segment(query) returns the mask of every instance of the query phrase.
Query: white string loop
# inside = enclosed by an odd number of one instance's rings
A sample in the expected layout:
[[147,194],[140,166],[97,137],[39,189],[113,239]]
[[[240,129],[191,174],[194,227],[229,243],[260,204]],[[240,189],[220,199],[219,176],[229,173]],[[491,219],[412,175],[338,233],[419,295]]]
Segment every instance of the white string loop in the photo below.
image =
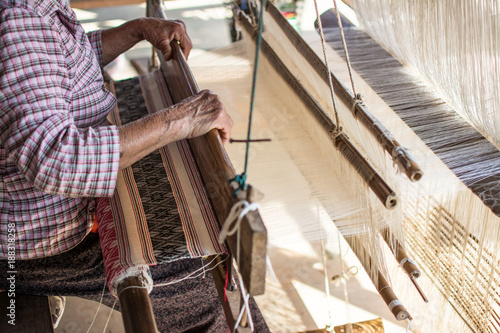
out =
[[240,286],[240,289],[242,297],[244,303],[240,311],[237,321],[235,322],[234,331],[236,331],[240,324],[242,320],[245,313],[246,312],[249,325],[252,332],[254,331],[254,327],[252,318],[249,305],[249,301],[250,295],[246,290],[244,286],[242,277],[241,277],[238,272],[238,278]]
[[[237,233],[237,252],[236,261],[240,264],[240,226],[241,222],[248,212],[257,210],[261,206],[257,203],[250,203],[245,200],[241,200],[233,205],[224,223],[219,236],[219,243],[223,243],[227,237],[236,233]],[[250,294],[246,290],[243,283],[243,280],[238,270],[237,272],[243,303],[241,310],[235,325],[234,330],[236,331],[242,320],[246,312],[251,331],[253,332],[254,328],[249,305]]]
[[[409,155],[409,151],[405,148],[400,146],[395,146],[393,150],[392,151],[392,157],[394,165],[397,166],[398,172],[403,173],[405,172],[405,169],[411,167],[411,166],[408,160]],[[397,158],[401,156],[403,158]]]
[[408,257],[404,257],[406,258],[403,258],[399,264],[402,268],[406,262],[408,262],[416,266],[417,266],[417,263],[412,259]]
[[250,203],[245,200],[241,200],[233,205],[224,223],[219,236],[219,243],[222,244],[229,235],[233,235],[239,228],[241,222],[244,217],[250,211],[256,211],[259,207],[259,203]]

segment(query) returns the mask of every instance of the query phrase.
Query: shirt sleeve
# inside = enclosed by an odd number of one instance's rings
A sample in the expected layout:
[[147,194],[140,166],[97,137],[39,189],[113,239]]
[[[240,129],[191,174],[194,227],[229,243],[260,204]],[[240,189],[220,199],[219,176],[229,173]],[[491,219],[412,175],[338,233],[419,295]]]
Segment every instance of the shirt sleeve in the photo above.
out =
[[119,137],[117,128],[113,126],[78,128],[69,110],[70,106],[71,79],[66,68],[65,58],[58,35],[44,19],[35,14],[23,9],[12,8],[0,11],[0,142],[9,161],[13,161],[19,170],[36,188],[47,193],[72,197],[97,196],[110,196],[114,192],[119,162]]
[[93,51],[97,58],[99,63],[100,67],[103,68],[103,63],[102,44],[102,40],[101,38],[102,34],[102,30],[95,30],[97,31],[92,31],[87,33],[87,36],[89,40],[92,47]]

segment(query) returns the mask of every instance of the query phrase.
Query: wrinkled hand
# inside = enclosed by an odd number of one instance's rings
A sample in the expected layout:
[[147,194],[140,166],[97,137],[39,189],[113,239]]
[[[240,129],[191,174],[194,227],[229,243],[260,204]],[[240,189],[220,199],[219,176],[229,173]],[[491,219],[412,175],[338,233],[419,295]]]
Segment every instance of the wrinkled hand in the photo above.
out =
[[142,39],[145,39],[164,54],[165,60],[169,60],[172,56],[172,50],[170,44],[173,40],[179,41],[182,52],[187,59],[192,48],[192,43],[186,31],[186,28],[184,22],[177,20],[167,20],[149,17],[141,19],[141,29]]
[[179,134],[181,138],[194,138],[205,134],[212,129],[217,129],[224,144],[228,142],[230,138],[232,128],[234,124],[221,101],[219,96],[213,93],[209,90],[203,90],[197,94],[186,99],[168,109],[167,109],[175,124],[174,126],[178,126]]

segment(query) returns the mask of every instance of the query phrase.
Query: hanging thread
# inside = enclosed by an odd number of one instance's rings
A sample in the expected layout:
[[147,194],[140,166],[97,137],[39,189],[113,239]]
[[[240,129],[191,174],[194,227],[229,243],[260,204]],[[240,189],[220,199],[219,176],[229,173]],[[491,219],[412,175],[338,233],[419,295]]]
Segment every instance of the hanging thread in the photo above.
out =
[[334,113],[336,126],[339,130],[341,128],[338,113],[335,97],[334,88],[329,64],[328,59],[326,52],[326,45],[324,36],[323,25],[319,13],[318,9],[317,0],[314,0],[314,4],[318,25],[324,60],[326,66],[329,83],[330,92]]
[[[358,94],[356,93],[354,81],[352,73],[351,65],[348,51],[346,43],[344,31],[341,18],[340,15],[337,4],[337,0],[333,0],[334,8],[338,24],[343,47],[346,58],[346,62],[347,66],[353,93],[355,97],[356,98],[354,102],[356,103],[356,99],[358,99]],[[362,96],[363,95],[359,94],[359,99],[362,100]]]
[[[258,203],[250,203],[244,200],[241,200],[233,205],[224,223],[219,236],[219,243],[223,243],[228,236],[237,233],[237,244],[236,246],[237,250],[236,261],[240,263],[240,226],[241,222],[248,212],[256,210],[260,207]],[[240,323],[245,313],[247,313],[248,318],[251,329],[253,332],[253,324],[248,301],[250,297],[244,286],[242,277],[237,269],[237,273],[240,286],[240,290],[244,304],[240,311],[238,318],[235,324],[234,330],[236,330]]]
[[98,314],[102,303],[106,287],[107,284],[106,281],[104,283],[103,290],[102,290],[98,306],[96,312],[90,325],[87,331],[87,333],[89,333],[96,320]]
[[259,21],[257,37],[254,66],[253,70],[252,79],[251,93],[250,100],[250,107],[248,125],[246,144],[245,160],[244,165],[244,170],[242,174],[238,176],[234,179],[238,184],[238,188],[233,194],[234,197],[239,190],[246,190],[247,187],[246,180],[248,169],[249,150],[250,150],[252,124],[253,120],[254,105],[256,90],[257,76],[259,65],[259,57],[262,43],[263,23],[264,13],[264,9],[266,5],[266,0],[263,0],[260,7],[260,14],[258,19]]

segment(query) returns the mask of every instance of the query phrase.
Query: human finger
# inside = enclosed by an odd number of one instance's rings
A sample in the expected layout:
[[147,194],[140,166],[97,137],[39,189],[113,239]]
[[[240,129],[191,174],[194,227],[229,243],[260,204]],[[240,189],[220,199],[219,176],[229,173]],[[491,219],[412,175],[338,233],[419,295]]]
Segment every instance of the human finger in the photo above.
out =
[[177,23],[179,27],[176,31],[174,37],[174,39],[178,41],[180,45],[182,51],[186,59],[187,59],[193,46],[190,38],[187,32],[186,26],[184,22],[180,20],[174,20],[173,22]]

